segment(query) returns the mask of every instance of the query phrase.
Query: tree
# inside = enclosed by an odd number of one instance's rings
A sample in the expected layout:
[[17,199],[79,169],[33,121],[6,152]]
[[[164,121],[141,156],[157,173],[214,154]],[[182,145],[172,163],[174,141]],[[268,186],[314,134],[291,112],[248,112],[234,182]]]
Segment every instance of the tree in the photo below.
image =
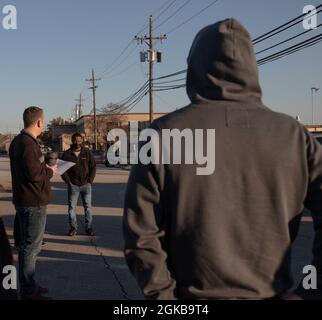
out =
[[110,103],[100,109],[99,110],[99,114],[105,116],[99,118],[97,123],[99,134],[98,141],[99,139],[99,144],[104,145],[108,145],[107,140],[107,135],[110,130],[117,128],[121,128],[126,129],[126,127],[123,128],[123,124],[126,123],[127,115],[126,117],[127,108],[125,105],[114,103]]
[[48,131],[52,126],[61,125],[71,124],[72,122],[71,120],[67,120],[61,117],[57,117],[57,118],[52,119],[49,123],[47,127]]
[[53,119],[48,123],[47,128],[39,137],[39,140],[47,147],[53,148],[52,147],[52,127],[54,126],[70,124],[73,122],[69,120],[67,120],[61,117],[58,117]]

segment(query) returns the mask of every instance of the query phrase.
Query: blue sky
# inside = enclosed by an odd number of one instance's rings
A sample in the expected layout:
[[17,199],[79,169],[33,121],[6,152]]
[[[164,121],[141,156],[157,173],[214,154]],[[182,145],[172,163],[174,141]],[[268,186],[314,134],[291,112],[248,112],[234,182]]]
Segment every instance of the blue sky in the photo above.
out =
[[[85,79],[89,77],[92,66],[99,74],[112,62],[147,21],[149,15],[169,0],[54,0],[0,0],[0,8],[8,4],[16,5],[18,13],[18,30],[5,31],[0,26],[0,132],[17,132],[21,124],[21,113],[26,106],[37,105],[44,107],[48,120],[57,116],[69,117],[81,90],[87,99],[85,105],[85,112],[91,111],[91,95]],[[228,17],[236,17],[246,26],[254,38],[301,14],[304,6],[308,4],[318,5],[322,1],[290,0],[219,0],[217,4],[175,32],[169,35],[168,40],[157,46],[163,53],[163,63],[155,66],[156,76],[170,73],[186,68],[186,57],[193,39],[199,29],[206,25]],[[314,86],[322,88],[322,43],[275,62],[260,67],[260,76],[264,94],[264,102],[272,109],[295,116],[299,115],[304,122],[311,122],[311,99],[310,88]],[[146,81],[147,65],[139,63],[139,51],[145,48],[134,43],[127,52],[134,51],[125,62],[111,73],[107,73],[99,84],[97,95],[98,108],[110,102],[117,102],[131,94],[140,85]],[[187,104],[188,100],[184,90],[159,93],[160,98],[156,96],[156,111],[172,111]],[[211,0],[192,0],[184,9],[160,28],[157,32],[164,34],[209,4]],[[260,49],[304,31],[300,25],[256,47]],[[322,89],[315,99],[316,120],[322,123]],[[178,0],[176,4],[163,15],[156,24],[161,23],[187,0]],[[148,111],[148,100],[144,99],[133,111]],[[138,63],[121,75],[115,76],[136,61]],[[310,37],[320,33],[322,29],[311,31]],[[322,24],[322,14],[318,18]]]

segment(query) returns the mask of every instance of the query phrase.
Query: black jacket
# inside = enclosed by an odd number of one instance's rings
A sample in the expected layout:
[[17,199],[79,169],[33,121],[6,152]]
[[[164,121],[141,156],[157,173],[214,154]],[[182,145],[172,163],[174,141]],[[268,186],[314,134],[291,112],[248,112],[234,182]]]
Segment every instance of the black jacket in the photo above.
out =
[[51,194],[50,185],[50,179],[52,178],[53,174],[52,170],[48,169],[45,163],[45,159],[42,153],[37,140],[23,130],[13,141],[10,146],[9,155],[10,153],[10,159],[13,194],[13,203],[19,207],[35,207],[47,205],[50,201]]
[[67,161],[76,163],[76,165],[68,170],[62,177],[64,181],[68,184],[70,183],[77,186],[82,186],[88,183],[93,184],[96,174],[96,166],[95,159],[92,153],[89,149],[82,148],[79,157],[76,156],[73,149],[70,149],[65,152],[64,153],[61,159]]
[[322,275],[322,147],[306,128],[291,117],[271,110],[262,103],[256,60],[250,36],[243,26],[233,18],[202,29],[192,46],[188,60],[187,91],[193,104],[155,121],[152,127],[159,132],[164,129],[216,129],[215,149],[216,167],[214,174],[206,176],[196,176],[196,165],[135,165],[130,177],[126,196],[124,218],[125,256],[130,269],[138,281],[146,297],[150,299],[170,299],[176,297],[186,299],[265,299],[280,295],[292,288],[291,259],[291,248],[298,231],[302,213],[305,207],[314,213],[316,237],[314,249],[314,264]]

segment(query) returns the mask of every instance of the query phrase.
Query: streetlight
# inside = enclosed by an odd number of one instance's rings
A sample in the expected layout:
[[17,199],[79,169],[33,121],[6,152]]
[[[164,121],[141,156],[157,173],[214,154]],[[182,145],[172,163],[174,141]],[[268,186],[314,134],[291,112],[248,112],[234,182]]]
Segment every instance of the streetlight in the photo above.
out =
[[316,87],[312,87],[311,90],[312,106],[312,126],[314,126],[314,93],[317,93],[320,89]]

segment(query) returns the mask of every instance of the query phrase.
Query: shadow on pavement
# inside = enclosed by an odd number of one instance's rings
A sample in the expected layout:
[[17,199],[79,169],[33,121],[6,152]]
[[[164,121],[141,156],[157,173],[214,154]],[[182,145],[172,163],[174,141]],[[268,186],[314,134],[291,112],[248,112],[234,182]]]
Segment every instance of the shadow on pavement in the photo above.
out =
[[[93,207],[121,208],[123,208],[123,203],[127,184],[123,183],[94,183],[92,193],[93,198],[92,201]],[[61,182],[52,183],[53,192],[53,196],[52,200],[50,204],[57,205],[67,205],[67,187],[65,183]],[[81,202],[79,198],[79,205]]]

